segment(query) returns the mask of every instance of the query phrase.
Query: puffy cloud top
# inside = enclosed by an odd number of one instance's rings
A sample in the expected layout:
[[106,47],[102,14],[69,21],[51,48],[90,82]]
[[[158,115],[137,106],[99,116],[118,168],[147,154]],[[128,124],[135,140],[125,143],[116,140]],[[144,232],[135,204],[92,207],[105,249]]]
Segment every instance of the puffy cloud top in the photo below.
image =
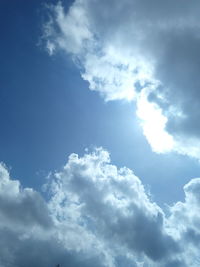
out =
[[80,158],[77,154],[71,154],[66,164],[60,172],[56,172],[50,176],[45,187],[50,199],[45,201],[41,194],[31,189],[21,187],[19,182],[10,178],[9,173],[4,165],[0,164],[0,219],[1,246],[0,257],[0,266],[5,267],[46,266],[54,266],[59,263],[63,266],[91,266],[105,267],[156,266],[160,267],[185,266],[199,267],[200,222],[199,209],[200,178],[192,179],[184,188],[186,196],[184,202],[178,202],[173,205],[166,214],[157,204],[152,201],[138,177],[129,169],[125,167],[119,169],[110,163],[110,157],[108,152],[101,148],[98,148]]

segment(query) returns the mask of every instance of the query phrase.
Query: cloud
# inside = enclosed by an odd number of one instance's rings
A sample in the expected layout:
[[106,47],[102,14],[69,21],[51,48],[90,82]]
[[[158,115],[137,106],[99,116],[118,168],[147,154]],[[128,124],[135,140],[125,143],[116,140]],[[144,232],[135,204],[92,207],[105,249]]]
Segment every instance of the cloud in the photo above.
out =
[[49,216],[48,218],[48,210],[45,203],[40,194],[29,188],[21,189],[19,181],[15,180],[10,180],[9,173],[5,166],[2,163],[0,166],[0,212],[1,210],[0,217],[0,225],[6,225],[11,229],[17,228],[18,230],[22,230],[27,227],[32,229],[36,225],[41,228],[47,229],[51,227],[51,221]]
[[137,0],[132,1],[128,0],[121,2],[114,0],[109,1],[85,0],[87,1],[77,0],[66,11],[61,2],[49,8],[51,12],[51,18],[44,26],[44,37],[47,41],[47,48],[51,54],[60,49],[64,50],[67,55],[71,55],[75,62],[79,66],[83,79],[89,82],[89,88],[99,92],[106,101],[117,100],[136,101],[138,109],[137,115],[141,120],[144,133],[153,150],[160,153],[171,151],[175,151],[182,154],[186,154],[199,159],[200,155],[199,145],[200,131],[198,120],[199,116],[199,86],[200,82],[199,75],[199,46],[200,42],[199,31],[198,10],[200,6],[199,1],[195,0],[188,2],[187,0],[175,2],[171,0],[164,3],[157,0],[149,1],[145,0],[141,1]]
[[[0,233],[1,237],[0,244],[1,248],[0,255],[0,267],[18,267],[37,266],[41,267],[54,266],[59,263],[63,266],[68,266],[68,264],[75,267],[86,266],[106,266],[101,263],[99,255],[82,251],[78,252],[75,248],[73,251],[67,249],[67,245],[61,243],[59,236],[63,234],[62,229],[57,226],[50,215],[50,211],[48,207],[48,203],[42,198],[41,194],[29,188],[22,188],[19,181],[11,179],[5,165],[1,164],[0,167]],[[67,241],[69,243],[70,236]],[[77,241],[77,248],[78,246],[78,239]],[[76,238],[74,233],[74,239]]]
[[59,190],[55,192],[55,186],[53,184],[54,198],[51,203],[53,210],[59,211],[58,215],[59,221],[68,216],[71,221],[77,224],[84,224],[88,231],[93,228],[96,237],[107,243],[118,251],[123,250],[128,252],[135,251],[136,254],[145,254],[151,259],[157,261],[168,256],[172,250],[177,251],[178,247],[171,237],[166,234],[163,227],[164,217],[162,211],[155,203],[151,203],[146,194],[143,186],[138,178],[133,174],[131,170],[124,168],[117,170],[116,166],[109,164],[110,159],[108,153],[101,149],[97,149],[95,152],[79,159],[77,155],[71,155],[67,164],[62,172],[56,174],[56,184],[59,185]]
[[109,153],[100,147],[80,157],[76,154],[71,154],[66,164],[60,171],[51,174],[46,185],[46,200],[37,192],[31,189],[21,187],[19,181],[11,179],[8,171],[4,165],[0,164],[0,196],[1,200],[0,211],[0,231],[1,237],[0,266],[5,267],[46,266],[54,266],[59,263],[63,266],[91,266],[105,267],[156,266],[160,267],[185,266],[198,267],[200,261],[199,257],[200,235],[199,227],[200,223],[199,206],[200,178],[193,179],[184,187],[185,195],[185,201],[176,203],[165,213],[156,203],[152,202],[140,180],[131,170],[125,167],[119,169],[111,164]]

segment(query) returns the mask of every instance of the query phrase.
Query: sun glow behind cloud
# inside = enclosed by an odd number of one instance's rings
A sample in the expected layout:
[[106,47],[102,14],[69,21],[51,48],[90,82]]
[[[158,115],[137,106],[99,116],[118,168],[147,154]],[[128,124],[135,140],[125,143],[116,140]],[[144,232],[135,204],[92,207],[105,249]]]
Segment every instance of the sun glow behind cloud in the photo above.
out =
[[[128,52],[121,52],[117,47],[110,44],[106,44],[99,49],[98,41],[94,39],[95,34],[91,32],[91,26],[85,12],[82,7],[82,2],[77,1],[70,9],[68,14],[65,14],[61,3],[56,6],[54,10],[56,18],[56,23],[60,28],[61,34],[57,35],[53,28],[52,23],[53,19],[48,22],[45,26],[45,33],[47,40],[47,47],[51,56],[57,48],[64,49],[67,53],[71,53],[83,65],[84,71],[81,75],[83,79],[89,82],[89,89],[99,91],[106,101],[114,100],[137,101],[137,114],[140,119],[144,134],[148,140],[154,151],[162,153],[173,149],[173,138],[165,130],[167,118],[162,115],[162,111],[154,104],[149,102],[147,91],[144,86],[149,83],[156,89],[157,85],[153,77],[153,64],[142,57]],[[139,84],[142,89],[138,92],[135,84]],[[82,19],[82,23],[77,23],[77,16]],[[88,33],[84,35],[79,35],[80,29],[82,33]],[[67,29],[71,26],[74,31]]]
[[[193,100],[195,106],[199,106],[198,80],[199,80],[196,60],[199,56],[199,37],[195,34],[199,22],[196,5],[198,6],[197,2],[193,0],[193,5],[188,6],[190,2],[184,1],[184,8],[180,9],[173,8],[174,4],[171,0],[163,4],[156,0],[152,4],[156,4],[156,9],[148,8],[149,2],[145,0],[141,1],[125,1],[119,5],[112,1],[113,5],[105,1],[75,0],[66,13],[60,1],[56,6],[50,6],[51,17],[44,27],[44,37],[47,49],[51,55],[60,49],[66,52],[67,56],[71,55],[75,63],[81,70],[81,75],[84,80],[88,81],[90,90],[98,91],[106,101],[120,100],[135,101],[138,108],[137,115],[141,120],[144,134],[154,151],[161,153],[173,151],[200,159],[200,148],[196,148],[196,142],[199,143],[200,137],[198,126],[199,110],[192,108],[187,108]],[[155,96],[153,100],[149,102],[149,93],[145,88],[150,84]],[[179,110],[179,112],[172,113],[171,110]],[[138,92],[136,83],[140,88]],[[184,13],[189,8],[190,12]],[[161,94],[163,99],[158,99]],[[187,49],[190,45],[193,49]],[[179,117],[178,113],[184,115]],[[162,84],[161,88],[158,84]]]
[[173,150],[174,142],[173,137],[167,133],[165,129],[167,121],[167,118],[162,114],[162,110],[154,103],[148,101],[147,99],[147,95],[144,90],[139,94],[137,102],[137,113],[138,117],[142,120],[142,126],[144,134],[146,137],[151,146],[154,151],[160,153],[169,152]]

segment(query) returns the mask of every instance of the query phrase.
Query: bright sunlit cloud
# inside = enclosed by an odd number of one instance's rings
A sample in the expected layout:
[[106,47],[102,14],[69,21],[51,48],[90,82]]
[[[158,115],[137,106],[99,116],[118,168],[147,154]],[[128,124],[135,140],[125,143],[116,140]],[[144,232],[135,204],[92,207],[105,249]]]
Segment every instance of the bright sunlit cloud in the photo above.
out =
[[[172,0],[168,1],[161,5],[160,1],[154,0],[150,9],[148,1],[128,1],[118,4],[114,1],[109,2],[105,1],[75,0],[67,12],[63,7],[61,2],[54,6],[50,6],[51,18],[44,26],[44,37],[47,43],[46,47],[51,55],[60,49],[71,55],[75,63],[81,70],[81,75],[84,80],[88,81],[90,89],[99,92],[106,101],[116,100],[139,101],[137,114],[142,121],[143,132],[154,151],[161,153],[172,151],[199,158],[199,152],[195,152],[194,140],[200,140],[200,130],[198,125],[199,113],[199,97],[199,67],[198,59],[200,55],[199,50],[200,41],[197,29],[199,25],[198,3],[194,0],[190,5],[188,1],[178,2],[182,8],[175,8]],[[155,84],[155,81],[163,86],[153,86],[154,97],[149,102],[148,91],[145,100],[143,90],[151,84]],[[172,110],[179,110],[173,113]]]
[[162,110],[154,103],[148,101],[147,98],[148,96],[145,91],[145,88],[139,96],[138,95],[137,108],[137,113],[138,117],[142,120],[142,126],[144,134],[146,137],[151,146],[154,151],[160,153],[169,152],[173,150],[174,145],[174,141],[172,136],[167,133],[165,127],[166,129],[167,118],[162,114]]

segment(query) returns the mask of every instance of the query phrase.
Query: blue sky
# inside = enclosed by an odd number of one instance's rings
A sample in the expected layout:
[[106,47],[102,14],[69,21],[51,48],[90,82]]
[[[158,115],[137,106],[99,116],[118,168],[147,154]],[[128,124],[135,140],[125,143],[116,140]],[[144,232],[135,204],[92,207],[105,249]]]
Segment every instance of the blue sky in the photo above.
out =
[[[198,205],[193,199],[198,189],[198,180],[189,181],[199,176],[200,166],[198,111],[199,105],[198,51],[199,38],[195,31],[198,26],[196,10],[197,1],[192,1],[190,12],[184,17],[188,7],[185,0],[181,12],[171,1],[163,6],[156,0],[151,4],[156,9],[150,9],[146,0],[120,3],[114,0],[106,1],[31,1],[20,0],[12,2],[3,0],[0,3],[1,36],[0,109],[1,132],[0,137],[1,181],[5,180],[16,199],[6,199],[2,188],[2,206],[0,212],[4,222],[9,225],[8,229],[0,224],[0,230],[3,236],[9,234],[20,249],[13,260],[4,253],[0,254],[0,267],[25,266],[30,263],[31,257],[23,259],[19,256],[25,252],[26,242],[34,249],[39,244],[45,259],[41,264],[46,267],[51,261],[53,267],[61,259],[63,266],[70,262],[72,266],[92,266],[94,260],[101,266],[117,267],[140,266],[200,266],[194,250],[199,247],[190,247],[192,257],[186,260],[182,255],[187,248],[178,246],[181,239],[183,243],[194,235],[199,243],[199,233],[194,226],[187,226],[187,220],[183,218],[191,208],[197,209]],[[156,244],[147,231],[144,238],[135,234],[132,240],[128,240],[126,231],[119,230],[123,226],[133,232],[138,225],[133,223],[141,219],[141,225],[148,225],[159,238]],[[114,226],[103,203],[115,197],[120,194],[119,200],[128,199],[123,209],[112,203],[111,214],[122,223]],[[118,228],[115,243],[128,242],[118,254],[119,247],[112,248],[106,241],[110,234]],[[73,234],[72,228],[80,231],[83,238],[88,238],[88,249],[79,248],[80,254],[76,250],[82,240]],[[40,239],[41,234],[60,241],[50,248]],[[76,221],[76,212],[80,207],[73,207],[77,199],[87,207],[79,213],[81,223]],[[137,185],[141,195],[132,200],[132,194],[128,200],[129,188],[133,188]],[[126,223],[122,212],[127,208],[132,205],[135,218],[130,214]],[[93,181],[102,175],[108,180],[108,186]],[[174,226],[179,219],[183,232],[176,232]],[[118,169],[125,166],[130,169],[140,180],[138,181],[133,174]],[[156,247],[154,251],[143,245],[146,243]],[[102,252],[104,256],[104,264],[98,260]],[[194,214],[190,214],[191,221],[198,221]],[[20,236],[26,236],[24,243],[19,243]],[[48,251],[52,251],[52,259],[45,260],[48,256]],[[18,188],[13,179],[20,183],[23,191]],[[12,252],[12,247],[8,241],[5,245]],[[91,249],[94,243],[98,248],[95,252]],[[103,223],[110,225],[106,231],[103,227]],[[17,209],[16,217],[12,214],[12,209]],[[140,248],[133,244],[141,240]],[[37,238],[33,240],[30,233],[36,234]],[[106,151],[110,153],[112,168]],[[121,175],[125,181],[115,180]],[[62,199],[66,193],[67,204]],[[150,219],[157,214],[155,222]],[[170,19],[166,16],[173,10]],[[49,227],[50,232],[46,233],[44,229]],[[75,177],[73,184],[69,177]],[[71,215],[65,215],[65,208]],[[82,169],[88,170],[84,176]],[[97,204],[93,192],[97,194]],[[165,204],[171,205],[168,211]],[[64,228],[58,228],[59,222]],[[67,237],[59,240],[58,236]],[[95,161],[100,163],[93,167]],[[78,159],[71,154],[79,155]],[[146,15],[150,23],[144,19]],[[102,190],[95,191],[98,186]],[[24,221],[17,217],[25,217]],[[27,215],[24,207],[28,208]],[[24,225],[27,230],[22,231]]]

